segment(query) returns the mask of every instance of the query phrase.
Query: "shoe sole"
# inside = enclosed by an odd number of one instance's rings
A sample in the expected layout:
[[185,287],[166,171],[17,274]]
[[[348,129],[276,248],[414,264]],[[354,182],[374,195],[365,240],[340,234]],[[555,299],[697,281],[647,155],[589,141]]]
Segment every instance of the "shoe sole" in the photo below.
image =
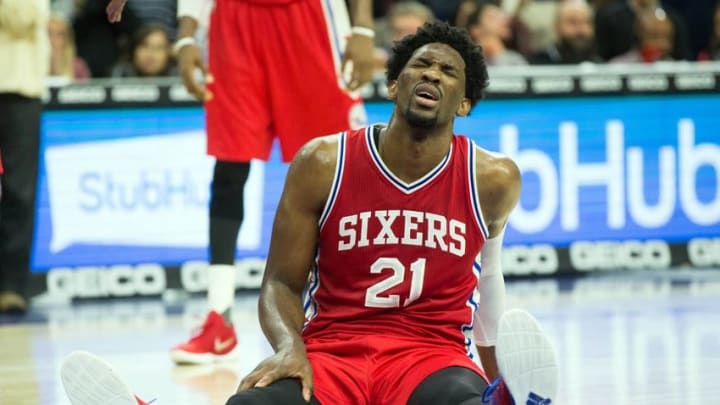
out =
[[237,349],[235,346],[229,353],[218,355],[210,353],[199,354],[176,350],[171,351],[170,356],[173,361],[174,362],[179,365],[201,365],[214,364],[234,361],[238,359],[240,354]]
[[555,352],[551,343],[541,329],[539,324],[534,317],[525,311],[515,309],[506,312],[500,319],[496,349],[496,355],[499,371],[516,404],[542,405],[549,404],[556,396],[558,384],[558,367]]
[[61,379],[66,393],[72,405],[95,405],[99,404],[118,405],[137,405],[138,403],[132,391],[106,361],[90,353],[79,351],[70,354],[63,362],[61,366]]

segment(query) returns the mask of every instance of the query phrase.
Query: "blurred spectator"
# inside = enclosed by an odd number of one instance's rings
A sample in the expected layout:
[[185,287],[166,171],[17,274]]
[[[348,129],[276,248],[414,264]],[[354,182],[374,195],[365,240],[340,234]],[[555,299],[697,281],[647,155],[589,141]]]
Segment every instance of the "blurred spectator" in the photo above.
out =
[[663,9],[659,8],[649,12],[642,12],[638,17],[636,27],[639,40],[638,44],[635,48],[624,54],[612,59],[610,63],[652,63],[657,61],[670,60],[674,60],[672,55],[674,36],[674,27],[672,22]]
[[468,19],[477,9],[485,1],[481,0],[460,0],[455,9],[454,14],[450,22],[453,25],[457,27],[467,27]]
[[[527,55],[537,52],[551,45],[555,40],[555,17],[557,13],[558,1],[554,0],[515,0],[517,4],[514,13],[515,18],[523,24],[527,31],[527,46],[528,51]],[[524,52],[521,48],[517,48],[519,52]]]
[[44,79],[48,72],[49,52],[48,26],[49,0],[1,0],[0,5],[0,47],[2,54],[0,65],[0,149],[3,154],[4,173],[0,180],[3,195],[0,201],[0,313],[21,313],[27,310],[26,288],[29,271],[35,209],[35,196],[38,165],[40,124],[42,105],[41,98],[45,89]]
[[50,66],[49,75],[52,77],[63,77],[69,79],[86,79],[90,77],[90,72],[88,67],[84,60],[76,56],[76,51],[73,33],[66,18],[59,14],[52,14],[48,23],[48,29],[50,44]]
[[713,27],[713,36],[710,43],[709,52],[709,57],[711,60],[720,61],[720,3],[719,1],[714,12]]
[[691,60],[692,56],[689,46],[689,40],[687,27],[681,16],[673,10],[663,6],[659,0],[615,0],[598,9],[595,16],[596,41],[599,55],[603,60],[610,60],[635,48],[638,42],[638,38],[636,34],[636,19],[639,14],[650,12],[658,8],[662,8],[668,17],[674,29],[673,48],[672,55],[675,60]]
[[73,18],[75,5],[74,6],[75,0],[50,0],[51,13],[56,13],[64,16],[69,19]]
[[376,23],[375,27],[378,38],[383,37],[379,42],[378,46],[375,51],[374,62],[376,70],[384,69],[393,41],[397,41],[408,35],[415,34],[416,30],[426,22],[434,20],[434,16],[431,10],[427,6],[415,1],[401,1],[392,5],[389,9],[385,24],[380,22]]
[[662,0],[663,7],[676,11],[683,20],[688,31],[690,50],[691,57],[700,53],[708,49],[708,42],[712,35],[713,21],[712,21],[715,8],[719,0]]
[[510,17],[500,8],[494,5],[486,4],[481,6],[468,17],[467,29],[471,37],[476,43],[482,47],[488,65],[493,66],[502,66],[523,65],[527,64],[523,56],[516,52],[507,48],[505,42],[510,36]]
[[583,0],[565,0],[560,5],[558,9],[555,22],[556,34],[556,42],[544,50],[533,55],[529,59],[529,64],[575,64],[583,62],[598,62],[599,60],[595,52],[594,31],[591,7]]
[[[526,24],[516,15],[526,6],[527,0],[519,0],[516,5],[509,12],[507,6],[504,10],[510,15],[510,36],[504,40],[506,47],[517,51],[523,55],[528,55],[532,52],[530,32]],[[468,19],[480,6],[487,4],[494,5],[500,7],[505,4],[509,4],[514,3],[500,0],[460,0],[457,4],[453,15],[450,22],[457,27],[467,27]]]
[[453,16],[453,12],[454,12],[460,0],[420,0],[420,2],[427,6],[431,10],[438,20],[450,22]]
[[159,24],[164,27],[172,41],[175,39],[177,30],[177,0],[128,0],[127,8],[132,10],[140,21],[142,25],[153,24]]
[[124,11],[121,22],[114,24],[108,24],[105,9],[107,5],[107,0],[75,0],[75,5],[73,25],[77,54],[86,61],[93,77],[108,77],[122,54],[122,49],[126,48],[132,35],[140,28],[141,24],[131,8]]
[[134,34],[131,48],[129,61],[123,62],[117,65],[112,74],[113,77],[153,77],[168,76],[175,73],[173,63],[171,56],[171,45],[168,33],[162,25],[156,24],[150,24],[143,27]]
[[720,61],[720,1],[718,1],[713,14],[713,28],[712,33],[707,50],[701,52],[698,59],[701,60],[707,60]]
[[434,20],[434,13],[426,6],[420,3],[413,1],[401,1],[393,5],[390,9],[388,15],[388,19],[391,41],[398,41],[408,35],[415,34],[418,28],[425,23]]

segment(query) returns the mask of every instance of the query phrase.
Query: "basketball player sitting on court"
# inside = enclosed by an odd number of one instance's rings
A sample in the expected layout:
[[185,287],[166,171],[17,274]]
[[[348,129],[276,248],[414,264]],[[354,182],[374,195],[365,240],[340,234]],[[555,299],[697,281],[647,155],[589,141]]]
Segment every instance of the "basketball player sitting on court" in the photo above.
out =
[[[503,313],[505,290],[500,264],[503,228],[520,195],[520,171],[510,159],[478,148],[469,138],[453,134],[454,118],[466,116],[482,96],[488,79],[482,51],[474,45],[466,33],[442,23],[432,23],[396,44],[387,65],[388,95],[395,103],[390,123],[313,140],[304,146],[292,162],[276,215],[259,302],[261,326],[275,352],[242,380],[238,392],[228,400],[228,405],[305,404],[341,405],[362,404],[394,405],[407,404],[550,404],[556,392],[557,369],[554,351],[533,317],[519,309]],[[136,403],[131,393],[117,377],[106,378],[110,369],[94,356],[80,352],[69,357],[63,367],[63,381],[73,404],[88,404],[98,385],[79,381],[81,376],[117,382],[111,392],[123,392],[130,404]],[[472,330],[483,368],[478,367],[470,352]]]

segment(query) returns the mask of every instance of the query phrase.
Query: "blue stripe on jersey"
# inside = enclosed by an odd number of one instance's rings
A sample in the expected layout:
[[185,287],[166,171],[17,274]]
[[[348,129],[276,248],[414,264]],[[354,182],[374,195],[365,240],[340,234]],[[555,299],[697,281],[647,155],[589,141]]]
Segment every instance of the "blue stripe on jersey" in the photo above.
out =
[[[471,350],[472,340],[471,338],[474,325],[474,315],[478,308],[479,304],[476,298],[476,293],[479,299],[479,294],[476,287],[470,295],[466,304],[472,310],[470,314],[470,320],[469,324],[463,324],[460,329],[465,337],[465,343],[467,355],[472,359],[473,357]],[[480,264],[476,261],[474,261],[472,270],[476,279],[476,284],[479,280],[481,269]]]
[[317,303],[314,298],[314,295],[319,288],[320,283],[319,280],[319,273],[318,264],[319,252],[316,256],[314,265],[311,271],[310,280],[310,285],[307,290],[305,296],[304,308],[305,318],[305,324],[303,330],[311,320],[317,316]]
[[[343,51],[340,45],[339,36],[336,29],[336,25],[332,2],[331,0],[324,0],[325,8],[327,11],[327,19],[326,24],[328,24],[329,32],[332,34],[330,39],[334,45],[330,47],[335,50],[335,54],[333,55],[335,60],[336,66],[341,66],[343,55]],[[342,72],[340,72],[342,77]]]
[[479,262],[475,261],[473,263],[474,270],[475,268],[477,271],[478,275],[480,274],[482,270],[481,265]]
[[342,132],[338,140],[339,143],[338,148],[338,156],[336,164],[335,176],[333,180],[333,184],[322,214],[319,221],[319,229],[322,229],[327,218],[335,202],[344,170],[345,154],[345,145],[346,133]]
[[469,146],[469,168],[470,174],[469,179],[471,191],[471,199],[475,216],[484,238],[486,241],[488,238],[488,232],[483,219],[478,199],[479,199],[476,182],[477,176],[476,171],[475,158],[476,144],[468,138]]
[[372,126],[366,128],[366,134],[368,145],[371,155],[377,166],[385,176],[387,178],[398,188],[405,193],[410,193],[420,188],[431,181],[447,166],[453,151],[452,144],[447,154],[438,166],[426,175],[415,181],[409,184],[406,183],[395,176],[385,165],[378,155],[377,149],[374,138],[372,135]]

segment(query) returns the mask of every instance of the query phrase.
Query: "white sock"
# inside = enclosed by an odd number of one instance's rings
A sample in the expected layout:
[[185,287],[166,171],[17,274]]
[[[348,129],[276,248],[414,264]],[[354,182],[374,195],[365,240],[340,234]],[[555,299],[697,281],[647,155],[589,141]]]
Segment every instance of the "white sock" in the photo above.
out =
[[210,310],[217,312],[222,315],[226,311],[232,308],[234,302],[235,290],[235,266],[231,265],[210,265],[208,268],[208,306]]

